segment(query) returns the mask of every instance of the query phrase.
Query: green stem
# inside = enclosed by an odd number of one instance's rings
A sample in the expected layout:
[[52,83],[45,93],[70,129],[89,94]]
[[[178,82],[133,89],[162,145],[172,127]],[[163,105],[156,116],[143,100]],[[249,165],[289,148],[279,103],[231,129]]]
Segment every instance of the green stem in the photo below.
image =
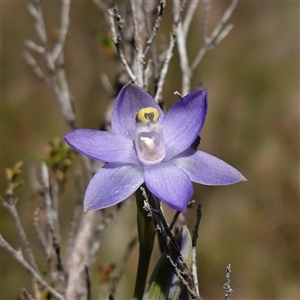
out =
[[[135,286],[134,294],[134,298],[139,300],[142,299],[144,293],[148,271],[150,261],[154,243],[155,233],[155,228],[151,217],[148,216],[148,212],[144,208],[144,198],[140,189],[138,189],[135,194],[136,195],[137,211],[137,220],[139,239],[139,256],[138,267]],[[144,184],[143,186],[147,192],[148,191]]]

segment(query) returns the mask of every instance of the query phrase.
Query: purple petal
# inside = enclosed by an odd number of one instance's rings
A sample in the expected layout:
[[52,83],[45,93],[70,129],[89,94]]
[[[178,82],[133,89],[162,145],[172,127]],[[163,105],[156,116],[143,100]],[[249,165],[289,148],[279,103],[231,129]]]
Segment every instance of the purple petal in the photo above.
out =
[[161,121],[164,115],[163,111],[151,96],[142,89],[136,85],[129,83],[122,88],[117,97],[114,107],[112,117],[112,125],[113,131],[119,134],[126,136],[131,139],[135,138],[134,137],[136,126],[136,116],[139,110],[146,107],[153,107],[157,109],[160,115],[159,121]]
[[185,171],[189,176],[192,181],[198,183],[206,185],[227,185],[243,181],[246,181],[246,179],[241,173],[231,166],[225,162],[216,157],[209,154],[201,151],[197,151],[187,150],[175,158],[170,161]]
[[160,163],[146,168],[144,169],[145,182],[147,186],[152,193],[171,207],[171,208],[185,212],[187,204],[191,197],[193,192],[193,189],[191,181],[188,175],[182,170],[174,165],[170,163]]
[[117,162],[139,164],[138,158],[133,146],[133,142],[123,136],[119,135],[115,133],[97,130],[85,129],[77,129],[65,135],[64,140],[73,148],[77,151],[93,159],[102,161],[103,162]]
[[202,128],[207,114],[207,90],[197,90],[189,94],[172,106],[165,116],[162,123],[166,147],[166,156],[164,161],[167,161],[190,147],[195,140]]
[[112,164],[108,163],[97,171],[97,172],[91,180],[87,188],[84,199],[84,203],[85,211],[90,210],[102,209],[116,204],[124,200],[134,193],[144,181],[143,175],[143,171],[141,167],[134,165],[128,165]]

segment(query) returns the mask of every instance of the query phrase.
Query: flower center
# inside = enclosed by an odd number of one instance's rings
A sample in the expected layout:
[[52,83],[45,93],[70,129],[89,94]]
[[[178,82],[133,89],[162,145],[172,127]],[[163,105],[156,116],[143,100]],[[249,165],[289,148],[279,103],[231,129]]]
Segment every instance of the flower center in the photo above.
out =
[[159,113],[156,108],[151,107],[147,107],[140,110],[137,115],[137,121],[135,137],[135,143],[138,156],[140,161],[145,165],[149,165],[161,162],[166,155],[165,151],[165,147],[163,133],[162,129],[160,125],[157,121],[159,117]]

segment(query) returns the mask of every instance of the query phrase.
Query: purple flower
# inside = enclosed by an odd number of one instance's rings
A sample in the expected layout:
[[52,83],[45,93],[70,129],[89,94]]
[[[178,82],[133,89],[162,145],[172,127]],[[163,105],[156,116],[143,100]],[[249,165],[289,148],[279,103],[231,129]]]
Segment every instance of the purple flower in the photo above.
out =
[[123,87],[116,99],[112,116],[112,132],[87,129],[77,129],[67,134],[64,138],[67,143],[76,150],[90,158],[107,163],[99,169],[90,182],[86,190],[84,202],[85,210],[92,210],[105,208],[116,204],[124,200],[137,190],[141,184],[145,183],[149,190],[160,199],[174,209],[184,211],[193,193],[192,181],[198,183],[206,185],[227,185],[246,180],[244,176],[234,168],[223,161],[205,152],[193,150],[190,147],[197,137],[203,126],[207,112],[207,90],[199,90],[192,92],[180,100],[167,111],[166,115],[151,96],[138,86],[130,83]]

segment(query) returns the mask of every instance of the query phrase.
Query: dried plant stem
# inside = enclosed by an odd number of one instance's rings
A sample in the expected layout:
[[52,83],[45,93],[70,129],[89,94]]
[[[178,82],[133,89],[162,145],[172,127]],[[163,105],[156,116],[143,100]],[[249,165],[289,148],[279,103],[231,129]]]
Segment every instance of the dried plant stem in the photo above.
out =
[[[109,10],[110,23],[112,35],[112,38],[117,50],[118,55],[128,75],[133,82],[137,82],[137,78],[136,76],[129,65],[124,54],[121,43],[122,39],[120,30],[122,29],[123,18],[122,20],[120,13],[116,7],[114,8]],[[118,30],[117,32],[116,28],[117,26]]]
[[187,37],[191,21],[198,1],[192,1],[189,6],[187,13],[184,20],[181,19],[182,6],[179,1],[173,0],[174,22],[178,23],[177,30],[177,42],[180,61],[180,65],[182,76],[182,95],[184,96],[190,92],[191,86],[191,81],[193,73],[200,63],[207,52],[219,44],[229,33],[234,26],[231,24],[226,24],[231,16],[238,2],[237,0],[233,0],[215,27],[210,36],[207,36],[207,24],[211,5],[210,0],[204,1],[204,16],[202,24],[203,43],[191,65],[187,53]]
[[184,96],[189,92],[190,88],[190,83],[191,77],[188,57],[186,45],[187,33],[184,32],[181,17],[181,6],[179,1],[173,0],[174,21],[177,26],[177,43],[180,60],[180,66],[182,74],[182,95]]
[[58,37],[52,52],[49,50],[46,30],[42,11],[41,0],[36,0],[33,5],[31,2],[28,6],[28,10],[34,20],[35,29],[40,45],[29,40],[25,41],[26,46],[33,51],[43,55],[43,58],[48,72],[48,76],[45,75],[34,57],[27,51],[23,51],[23,57],[39,80],[43,82],[53,93],[60,107],[61,112],[64,118],[71,128],[75,129],[75,115],[72,102],[73,102],[71,94],[69,90],[64,68],[62,67],[64,63],[63,53],[63,49],[67,35],[69,23],[70,0],[62,0],[61,18],[61,22]]
[[188,9],[183,23],[183,30],[185,34],[187,34],[189,30],[190,25],[193,18],[195,12],[200,1],[190,1]]
[[231,299],[231,295],[233,291],[233,290],[230,285],[230,278],[231,268],[231,264],[228,264],[227,268],[226,266],[226,282],[223,287],[223,289],[225,293],[225,300],[229,300]]
[[161,103],[162,101],[162,92],[165,81],[165,78],[169,67],[170,61],[173,55],[173,52],[176,41],[176,33],[175,30],[171,36],[170,42],[164,62],[161,72],[159,80],[157,86],[156,94],[155,94],[154,98],[157,103]]
[[[209,37],[206,34],[206,30],[204,32],[203,41],[203,45],[199,51],[193,62],[191,66],[191,70],[192,72],[196,69],[206,53],[220,43],[229,33],[233,28],[233,24],[226,24],[228,21],[237,5],[238,1],[237,0],[233,0],[229,6],[224,13],[219,22],[215,27],[212,33]],[[204,28],[206,29],[206,23],[205,24]],[[209,1],[208,4],[206,5],[209,5]],[[203,19],[206,20],[206,18]]]
[[20,265],[36,279],[44,288],[50,292],[55,299],[62,300],[64,299],[64,297],[54,289],[45,281],[41,278],[39,274],[34,270],[24,258],[22,253],[19,249],[19,251],[15,250],[0,234],[0,246],[8,251]]
[[166,5],[166,1],[164,0],[160,0],[157,9],[158,15],[157,15],[154,26],[153,26],[151,34],[147,41],[146,48],[145,46],[144,52],[144,56],[146,56],[149,51],[150,50],[154,39],[159,28],[161,23],[164,10]]
[[180,280],[181,282],[187,290],[193,299],[200,300],[201,300],[200,296],[196,293],[198,292],[196,291],[190,287],[189,281],[188,281],[182,276],[182,272],[178,269],[177,265],[173,260],[170,255],[166,255],[166,256],[170,263],[173,268],[173,269],[177,276]]
[[140,22],[138,18],[138,14],[137,10],[138,2],[133,0],[130,0],[131,7],[132,13],[133,27],[134,43],[136,52],[136,56],[137,84],[142,87],[144,87],[144,56],[142,47],[143,47],[142,43],[141,34]]
[[40,223],[39,225],[40,220],[39,219],[40,210],[41,209],[37,208],[34,213],[34,218],[33,223],[37,238],[39,242],[43,253],[45,257],[48,257],[48,246],[46,238],[44,231],[40,228]]
[[196,290],[198,295],[199,295],[199,285],[197,271],[196,256],[197,250],[196,252],[196,247],[198,236],[198,232],[201,219],[202,216],[201,205],[198,205],[197,212],[197,217],[193,232],[192,239],[192,273]]
[[20,238],[22,244],[28,256],[29,262],[32,267],[38,274],[40,273],[38,268],[31,248],[26,234],[22,225],[21,222],[18,212],[16,208],[15,202],[12,198],[8,201],[5,201],[1,196],[2,205],[9,211],[12,216],[15,226]]
[[69,24],[70,2],[70,0],[62,0],[61,19],[61,24],[57,41],[52,52],[52,57],[53,61],[56,61],[60,55],[63,50],[64,45],[67,35],[68,28]]
[[[152,216],[155,227],[158,232],[159,241],[173,270],[177,276],[189,293],[193,299],[201,300],[196,288],[195,287],[193,277],[191,276],[186,264],[183,260],[181,251],[177,244],[173,235],[169,228],[169,227],[161,210],[160,203],[159,199],[158,199],[146,189],[146,193],[147,197],[144,196],[146,201],[149,205],[145,205],[147,213]],[[173,260],[171,252],[169,248],[167,238],[170,238],[170,246],[176,254],[176,260],[178,259],[182,262],[182,266],[181,270],[178,268],[177,263]],[[150,212],[148,211],[150,208]],[[145,193],[142,194],[145,195]]]
[[19,287],[19,288],[21,291],[23,295],[26,300],[35,300],[34,298],[25,288]]
[[82,217],[78,232],[74,238],[73,246],[66,263],[65,268],[68,274],[68,280],[66,290],[66,297],[69,299],[87,299],[88,291],[87,281],[85,280],[86,268],[91,268],[94,262],[99,249],[104,231],[113,219],[120,208],[118,208],[116,212],[105,217],[103,211],[90,211]]

